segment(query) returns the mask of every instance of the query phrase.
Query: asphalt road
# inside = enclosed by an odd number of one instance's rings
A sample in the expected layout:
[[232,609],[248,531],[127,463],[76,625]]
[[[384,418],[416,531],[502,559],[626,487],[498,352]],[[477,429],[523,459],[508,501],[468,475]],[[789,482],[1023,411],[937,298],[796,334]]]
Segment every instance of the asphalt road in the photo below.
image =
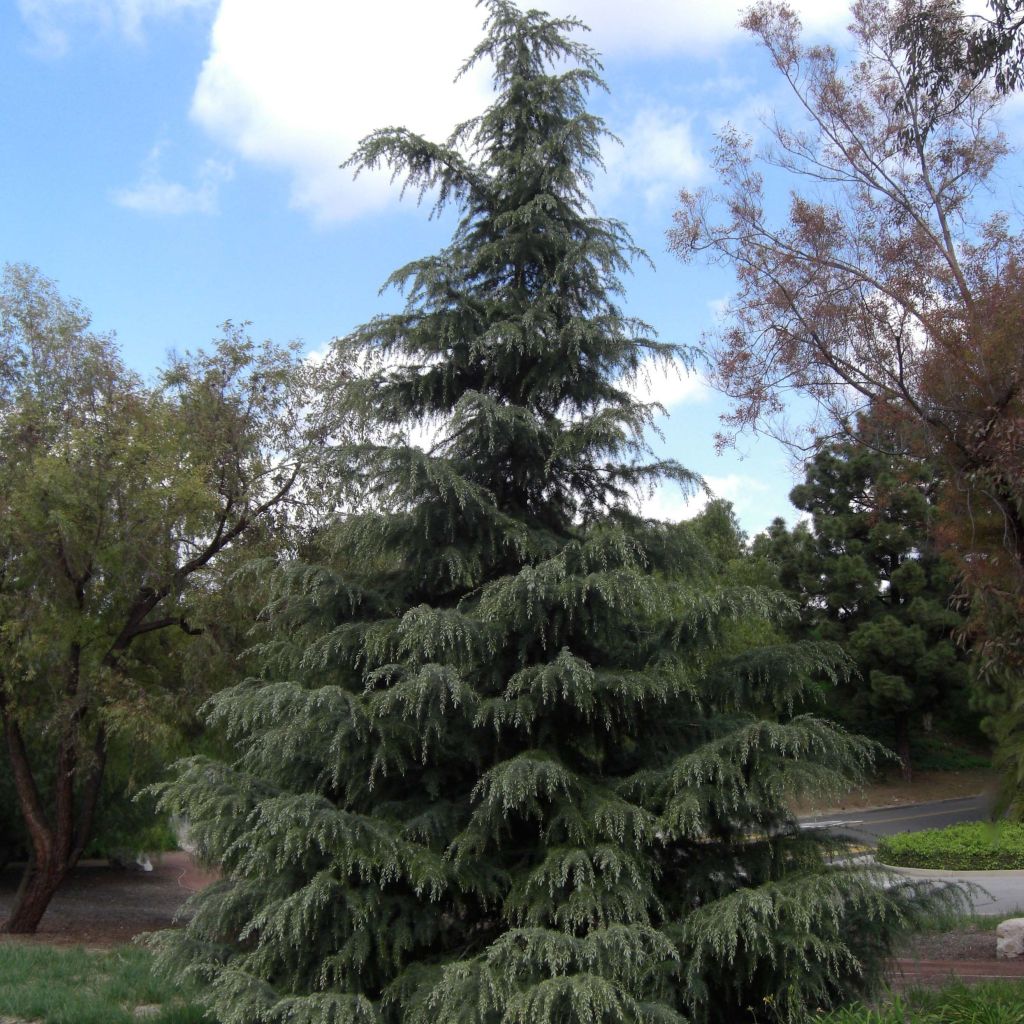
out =
[[862,811],[840,812],[800,819],[802,828],[823,828],[852,837],[868,845],[875,845],[880,837],[899,833],[916,831],[969,821],[988,820],[991,797],[986,795],[974,796],[914,805]]
[[[939,827],[967,821],[988,820],[991,797],[982,795],[908,806],[816,816],[800,820],[803,828],[823,828],[852,837],[867,845],[875,845],[880,836]],[[1024,871],[957,872],[949,871],[931,871],[899,868],[894,870],[911,877],[968,883],[977,914],[1008,916],[1024,911]]]

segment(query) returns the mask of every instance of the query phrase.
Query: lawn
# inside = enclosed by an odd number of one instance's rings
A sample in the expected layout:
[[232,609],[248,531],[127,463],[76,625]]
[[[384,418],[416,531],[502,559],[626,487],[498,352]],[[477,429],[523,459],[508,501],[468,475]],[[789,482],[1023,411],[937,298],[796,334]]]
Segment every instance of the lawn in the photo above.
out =
[[0,942],[0,1020],[41,1021],[47,1024],[133,1024],[141,1019],[150,1024],[199,1024],[205,1020],[202,1011],[191,1001],[189,987],[155,978],[151,972],[151,955],[144,949],[128,946],[101,952],[91,952],[81,948],[60,948]]
[[[83,949],[0,943],[0,1022],[41,1022],[47,1024],[145,1024],[209,1024],[186,986],[157,979],[151,973],[151,955],[144,949],[127,946],[97,953]],[[914,991],[883,1002],[873,1008],[851,1007],[828,1014],[812,1015],[811,1020],[825,1024],[1024,1024],[1024,981],[1006,981],[971,986],[953,985],[936,992]]]

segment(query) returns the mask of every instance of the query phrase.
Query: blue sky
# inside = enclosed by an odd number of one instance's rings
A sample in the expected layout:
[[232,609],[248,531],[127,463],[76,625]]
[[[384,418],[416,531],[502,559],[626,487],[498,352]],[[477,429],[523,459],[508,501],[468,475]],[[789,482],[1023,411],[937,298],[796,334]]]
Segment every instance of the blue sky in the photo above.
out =
[[[0,6],[0,81],[4,151],[0,163],[0,260],[32,263],[92,310],[97,328],[116,331],[128,363],[145,372],[160,364],[167,350],[201,347],[224,320],[251,321],[254,336],[299,340],[312,352],[399,300],[377,291],[393,267],[445,244],[452,222],[433,221],[383,175],[352,180],[339,166],[359,138],[374,127],[398,123],[436,139],[487,103],[487,81],[482,74],[451,84],[454,73],[479,39],[483,12],[469,0],[379,0],[375,5],[334,0],[17,0]],[[738,8],[693,0],[580,0],[551,2],[552,12],[574,13],[593,28],[588,41],[603,53],[610,95],[595,97],[594,106],[625,145],[608,149],[608,170],[594,188],[599,213],[624,220],[656,263],[656,272],[639,265],[628,284],[628,310],[653,324],[664,339],[695,345],[732,289],[724,269],[682,265],[664,250],[678,189],[708,182],[714,132],[728,120],[756,133],[759,114],[787,101],[762,54],[737,30]],[[712,438],[724,402],[694,376],[657,377],[650,391],[670,409],[654,447],[706,476],[714,491],[733,501],[745,529],[757,532],[776,515],[795,516],[785,496],[794,482],[790,458],[771,441],[742,441],[739,452],[716,456]],[[813,35],[842,44],[848,10],[839,0],[806,0],[796,5]],[[647,502],[650,514],[673,519],[693,512],[696,505],[667,490]]]

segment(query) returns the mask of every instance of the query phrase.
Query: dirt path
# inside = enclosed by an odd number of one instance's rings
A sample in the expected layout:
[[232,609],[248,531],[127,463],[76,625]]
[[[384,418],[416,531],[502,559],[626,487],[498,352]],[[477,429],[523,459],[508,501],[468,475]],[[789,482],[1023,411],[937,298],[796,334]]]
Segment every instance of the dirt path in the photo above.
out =
[[894,961],[891,976],[895,988],[941,986],[954,979],[967,983],[972,983],[1000,979],[1024,979],[1024,963],[1017,961],[999,961],[994,959],[979,961],[949,960],[921,960],[900,958]]
[[[51,945],[105,948],[125,943],[138,934],[171,926],[179,909],[190,894],[212,881],[215,876],[196,867],[185,852],[163,854],[156,862],[152,872],[114,868],[103,862],[85,862],[79,865],[51,903],[35,936],[27,937],[6,937],[4,941],[32,942]],[[19,869],[10,869],[0,874],[0,920],[9,912],[19,880]]]

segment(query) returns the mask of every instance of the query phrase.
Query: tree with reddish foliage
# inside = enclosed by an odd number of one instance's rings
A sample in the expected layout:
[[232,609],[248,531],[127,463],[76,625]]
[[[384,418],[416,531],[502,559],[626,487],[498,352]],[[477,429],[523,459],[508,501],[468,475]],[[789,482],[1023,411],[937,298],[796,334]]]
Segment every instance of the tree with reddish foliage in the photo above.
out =
[[15,905],[0,932],[33,933],[55,892],[82,855],[92,836],[111,750],[120,743],[153,744],[156,731],[185,701],[180,645],[169,639],[197,634],[204,614],[196,606],[217,585],[217,565],[238,542],[280,527],[300,469],[293,453],[302,391],[294,352],[253,344],[239,331],[231,329],[211,352],[175,361],[152,386],[123,366],[112,338],[90,331],[88,316],[78,304],[62,298],[52,283],[27,267],[8,267],[0,289],[0,726],[29,859]]
[[[852,7],[856,61],[844,70],[831,48],[804,44],[797,16],[782,4],[759,2],[743,20],[789,85],[805,120],[796,126],[777,119],[765,125],[771,142],[761,154],[734,129],[723,132],[715,157],[721,188],[682,193],[669,244],[685,260],[702,253],[735,267],[740,285],[719,333],[712,339],[715,384],[735,400],[722,441],[749,427],[798,441],[785,427],[786,400],[794,391],[810,397],[816,407],[803,441],[847,433],[859,415],[872,418],[897,440],[897,446],[937,462],[948,482],[941,500],[940,536],[963,575],[980,678],[994,700],[991,726],[1018,789],[1024,786],[1024,719],[1013,722],[1024,661],[1024,344],[1024,252],[1018,223],[1006,214],[992,212],[996,169],[1008,150],[995,122],[1000,95],[965,68],[934,93],[918,86],[915,60],[898,32],[919,5],[913,0],[861,0]],[[963,14],[956,3],[929,3],[930,29],[954,42],[963,34]],[[791,190],[787,211],[775,218],[767,182],[783,179]]]

